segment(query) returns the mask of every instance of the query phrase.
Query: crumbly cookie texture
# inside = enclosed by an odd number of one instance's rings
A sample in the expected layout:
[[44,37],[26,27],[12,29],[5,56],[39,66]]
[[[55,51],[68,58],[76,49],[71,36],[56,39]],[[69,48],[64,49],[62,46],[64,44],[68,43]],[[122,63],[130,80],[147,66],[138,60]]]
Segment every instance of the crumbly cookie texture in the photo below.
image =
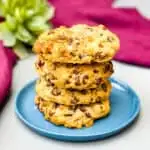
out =
[[118,38],[115,34],[110,31],[103,25],[94,26],[90,26],[83,24],[78,24],[80,25],[75,25],[69,28],[64,26],[51,30],[48,31],[44,33],[40,36],[39,37],[35,43],[33,49],[36,53],[40,53],[44,58],[53,62],[70,63],[78,64],[82,64],[94,62],[99,62],[97,63],[105,62],[111,60],[118,50],[120,46],[120,43]]
[[89,127],[93,125],[94,121],[95,120],[104,117],[109,114],[110,110],[110,107],[109,100],[105,100],[98,103],[96,103],[88,105],[67,106],[58,104],[50,101],[46,101],[41,98],[42,97],[36,96],[35,100],[35,104],[39,107],[38,108],[43,114],[46,120],[47,120],[57,125],[64,125],[65,127],[72,128],[81,128],[84,126]]
[[97,88],[101,82],[103,82],[104,79],[109,77],[112,75],[113,71],[113,66],[111,62],[107,62],[100,64],[96,63],[90,64],[92,65],[86,64],[79,65],[77,64],[68,64],[52,63],[49,61],[44,60],[42,57],[39,57],[35,64],[35,67],[40,76],[44,76],[47,81],[48,82],[60,88],[70,89],[75,89],[79,90],[88,89]]
[[111,86],[110,82],[106,80],[105,82],[100,84],[98,88],[94,89],[84,90],[80,91],[71,89],[62,89],[55,86],[52,86],[51,83],[47,82],[44,78],[39,78],[41,79],[37,80],[36,87],[36,91],[37,95],[38,95],[45,100],[50,101],[52,101],[56,103],[67,105],[87,104],[98,102],[102,101],[100,100],[108,99],[109,96],[111,91]]

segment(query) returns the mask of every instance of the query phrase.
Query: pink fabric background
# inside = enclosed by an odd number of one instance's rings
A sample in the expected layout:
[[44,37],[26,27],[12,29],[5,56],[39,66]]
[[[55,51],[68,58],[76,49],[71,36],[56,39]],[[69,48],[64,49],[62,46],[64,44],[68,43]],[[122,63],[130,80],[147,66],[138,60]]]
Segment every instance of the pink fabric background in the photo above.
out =
[[3,102],[8,94],[9,93],[12,79],[12,73],[13,65],[15,64],[17,56],[16,58],[16,56],[12,51],[11,49],[5,48],[3,46],[1,41],[0,43],[0,107],[3,103]]
[[[74,24],[83,23],[92,25],[101,24],[105,25],[113,31],[117,33],[120,38],[121,44],[121,48],[114,59],[119,61],[143,66],[150,67],[150,21],[144,18],[133,8],[112,8],[113,0],[68,0],[70,1],[62,0],[48,0],[53,4],[56,9],[56,13],[54,18],[52,21],[55,27],[62,25],[70,26]],[[12,50],[3,46],[2,42],[0,42],[0,66],[1,64],[0,71],[0,105],[3,103],[9,91],[11,86],[12,74],[12,70],[17,58],[12,51]],[[1,17],[0,21],[2,21]]]

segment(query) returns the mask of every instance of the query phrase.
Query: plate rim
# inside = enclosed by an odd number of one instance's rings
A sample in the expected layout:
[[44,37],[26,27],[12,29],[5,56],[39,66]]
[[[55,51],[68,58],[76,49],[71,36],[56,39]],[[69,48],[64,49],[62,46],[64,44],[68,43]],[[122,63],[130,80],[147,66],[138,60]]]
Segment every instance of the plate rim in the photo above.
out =
[[[92,133],[84,135],[69,135],[61,133],[54,132],[50,132],[42,128],[36,126],[29,121],[24,118],[20,110],[18,109],[21,107],[18,107],[19,99],[20,96],[23,91],[31,85],[38,79],[36,78],[32,80],[31,80],[20,89],[19,92],[17,92],[15,99],[15,112],[18,118],[27,126],[31,129],[42,135],[53,138],[56,136],[61,136],[58,138],[54,138],[57,139],[62,139],[62,137],[73,138],[88,138],[95,137],[95,138],[96,140],[97,138],[96,137],[99,137],[98,140],[99,139],[107,137],[116,134],[122,130],[130,125],[136,118],[140,112],[140,107],[141,109],[140,103],[140,99],[139,97],[132,87],[130,86],[125,82],[121,80],[116,78],[117,77],[111,77],[110,80],[115,83],[120,85],[124,88],[130,90],[130,91],[134,96],[134,100],[136,107],[134,108],[136,108],[133,112],[131,116],[124,122],[117,127],[118,128],[114,128],[108,132],[108,131],[101,133]],[[69,139],[70,140],[65,139],[65,140],[70,141],[85,141],[86,139],[81,140],[73,139],[75,140]]]

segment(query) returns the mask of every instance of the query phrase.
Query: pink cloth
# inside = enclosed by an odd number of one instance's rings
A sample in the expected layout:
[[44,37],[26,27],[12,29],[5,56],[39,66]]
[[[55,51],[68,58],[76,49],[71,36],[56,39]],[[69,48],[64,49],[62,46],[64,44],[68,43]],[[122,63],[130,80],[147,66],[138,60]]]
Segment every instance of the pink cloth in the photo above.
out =
[[83,23],[93,25],[99,24],[103,24],[105,25],[113,31],[118,34],[119,38],[120,36],[121,46],[120,50],[117,54],[114,59],[120,61],[132,64],[142,65],[143,66],[150,67],[150,20],[146,19],[139,14],[136,9],[132,8],[111,8],[113,0],[70,0],[66,2],[65,0],[50,0],[50,1],[54,6],[56,8],[56,12],[55,16],[53,20],[53,23],[55,27],[62,25],[70,26],[74,24]]
[[15,65],[16,59],[16,55],[12,52],[13,51],[7,48],[4,48],[2,42],[0,42],[0,106],[2,105],[5,99],[9,92],[11,84],[12,76],[12,70],[14,63]]

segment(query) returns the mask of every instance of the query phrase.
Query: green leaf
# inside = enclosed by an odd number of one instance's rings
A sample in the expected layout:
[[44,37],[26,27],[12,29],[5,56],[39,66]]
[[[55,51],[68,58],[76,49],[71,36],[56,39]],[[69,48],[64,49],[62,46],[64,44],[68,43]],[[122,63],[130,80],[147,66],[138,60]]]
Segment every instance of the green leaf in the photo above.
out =
[[1,9],[3,9],[3,5],[1,0],[0,1],[0,16],[1,16],[5,15],[3,14],[3,10]]
[[54,15],[55,10],[54,7],[51,6],[51,7],[47,9],[43,16],[44,17],[46,21],[51,19]]
[[27,29],[20,25],[18,28],[17,33],[16,31],[16,35],[17,39],[25,43],[27,43],[31,41],[33,37],[29,31]]
[[42,13],[41,14],[47,9],[47,4],[46,6],[47,2],[48,1],[42,0],[43,1],[39,0],[36,0],[35,3],[35,7],[34,7],[36,12],[38,13]]
[[0,17],[3,17],[3,14],[1,8],[0,9]]
[[25,13],[25,19],[27,19],[33,16],[35,13],[33,9],[28,9],[30,10],[26,10]]
[[[26,8],[33,8],[36,5],[36,2],[37,0],[31,0],[30,1],[29,0],[27,1],[27,0],[25,0],[26,1],[25,4],[26,4]],[[38,0],[38,1],[40,1]]]
[[17,22],[13,16],[9,15],[7,15],[6,18],[6,23],[8,27],[11,31],[14,31],[15,30],[17,26]]
[[22,43],[18,42],[17,42],[15,46],[14,45],[13,50],[17,55],[18,57],[22,59],[28,57],[29,56],[31,52],[29,52],[29,51]]
[[14,10],[17,5],[18,0],[11,0],[11,2],[10,9],[14,11]]
[[20,11],[20,15],[22,19],[23,22],[26,18],[25,17],[26,10],[23,8],[22,7]]
[[50,28],[51,26],[48,22],[48,20],[52,18],[54,14],[54,8],[50,5],[49,5],[47,0],[0,0],[0,13],[4,18],[4,24],[0,25],[0,37],[3,41],[6,46],[12,46],[16,45],[16,40],[21,43],[24,44],[29,45],[33,45],[34,42],[37,36],[42,32]]
[[16,39],[13,33],[9,31],[6,24],[4,23],[0,23],[0,40],[2,40],[5,46],[11,47],[15,45],[16,41]]
[[17,8],[19,7],[15,8],[14,13],[15,18],[19,23],[23,23],[23,19],[21,15],[21,8]]
[[10,12],[9,6],[10,4],[10,0],[3,0],[2,3],[3,7],[3,11],[4,15]]
[[36,39],[35,35],[32,35],[32,37],[28,43],[28,44],[32,46],[34,43]]
[[26,25],[29,30],[33,32],[39,32],[39,33],[44,31],[48,29],[49,29],[49,25],[46,23],[45,22],[43,19],[43,17],[37,16],[35,17],[34,17],[26,23]]

